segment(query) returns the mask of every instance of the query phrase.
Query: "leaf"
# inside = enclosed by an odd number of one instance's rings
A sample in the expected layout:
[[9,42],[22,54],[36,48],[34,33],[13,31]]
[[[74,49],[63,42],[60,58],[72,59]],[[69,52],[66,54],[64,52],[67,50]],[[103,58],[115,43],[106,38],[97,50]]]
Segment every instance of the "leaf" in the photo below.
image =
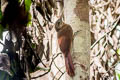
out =
[[4,40],[3,39],[3,33],[4,29],[2,25],[0,23],[0,39]]
[[120,56],[120,47],[118,50],[117,48],[117,52]]
[[113,44],[113,40],[109,35],[108,41],[109,39],[109,43],[113,46],[114,42]]
[[33,49],[37,46],[36,45],[32,43],[32,47]]
[[0,22],[2,20],[2,16],[1,7],[0,10]]
[[31,15],[32,14],[28,13],[28,21],[27,25],[29,28],[29,25],[32,25],[31,19]]
[[21,3],[21,0],[18,0],[19,3]]
[[120,14],[120,7],[116,9],[116,13],[119,14]]
[[27,12],[29,12],[31,4],[31,0],[25,0],[25,8]]
[[45,71],[48,71],[49,69],[44,68],[40,67],[36,67],[35,70],[35,71],[39,70],[43,71],[41,70]]
[[28,14],[28,21],[27,26],[31,25],[32,24],[31,19],[31,15],[29,11],[30,9],[31,4],[31,0],[25,0],[25,7],[26,11]]
[[[3,26],[0,24],[0,39],[3,39],[2,32],[3,34]],[[1,23],[2,18],[2,14],[1,9],[0,7],[0,21]]]
[[117,74],[119,80],[120,80],[120,74]]
[[4,71],[0,71],[0,80],[9,80],[10,78],[9,74],[8,73]]

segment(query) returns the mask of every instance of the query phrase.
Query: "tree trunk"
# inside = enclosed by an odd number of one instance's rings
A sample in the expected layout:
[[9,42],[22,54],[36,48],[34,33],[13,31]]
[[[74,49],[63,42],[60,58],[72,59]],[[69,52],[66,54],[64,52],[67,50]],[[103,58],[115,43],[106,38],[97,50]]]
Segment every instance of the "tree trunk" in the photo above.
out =
[[90,30],[88,22],[89,20],[88,2],[87,0],[64,0],[64,9],[65,23],[70,24],[73,30],[74,34],[73,49],[72,55],[73,61],[75,68],[75,77],[71,78],[68,76],[67,75],[66,80],[87,80],[89,79],[89,75],[90,59],[90,53],[89,55],[90,49]]

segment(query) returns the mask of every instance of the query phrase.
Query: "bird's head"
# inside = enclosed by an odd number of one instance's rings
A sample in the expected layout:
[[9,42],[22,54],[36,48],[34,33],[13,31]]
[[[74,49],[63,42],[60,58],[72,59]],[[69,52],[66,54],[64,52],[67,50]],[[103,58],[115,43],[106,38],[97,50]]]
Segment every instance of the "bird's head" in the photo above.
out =
[[62,19],[58,19],[55,24],[55,27],[56,31],[59,31],[62,27],[63,24]]

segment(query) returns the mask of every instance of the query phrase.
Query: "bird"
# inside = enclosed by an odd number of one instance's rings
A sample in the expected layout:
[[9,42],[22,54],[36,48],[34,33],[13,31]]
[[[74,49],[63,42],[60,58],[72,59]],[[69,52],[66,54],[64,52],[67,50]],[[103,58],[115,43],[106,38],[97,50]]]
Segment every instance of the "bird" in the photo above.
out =
[[65,60],[65,62],[66,70],[69,76],[73,77],[75,75],[73,61],[72,62],[71,50],[73,39],[73,31],[70,25],[69,24],[65,24],[61,19],[58,19],[55,24],[55,28],[57,33],[58,43],[59,46],[62,53],[63,53]]

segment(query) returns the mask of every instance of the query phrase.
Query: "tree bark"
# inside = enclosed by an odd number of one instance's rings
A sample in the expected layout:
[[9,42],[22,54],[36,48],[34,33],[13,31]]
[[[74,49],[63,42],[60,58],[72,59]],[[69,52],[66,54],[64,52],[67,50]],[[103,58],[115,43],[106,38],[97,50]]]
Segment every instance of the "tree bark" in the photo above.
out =
[[89,75],[90,59],[90,53],[89,55],[90,49],[90,44],[91,46],[90,41],[91,43],[90,38],[90,30],[88,22],[89,20],[88,16],[89,18],[88,0],[64,0],[64,9],[65,23],[69,24],[72,27],[74,34],[73,48],[72,55],[73,61],[75,68],[75,77],[71,78],[68,76],[66,76],[66,80],[87,80],[89,79]]

